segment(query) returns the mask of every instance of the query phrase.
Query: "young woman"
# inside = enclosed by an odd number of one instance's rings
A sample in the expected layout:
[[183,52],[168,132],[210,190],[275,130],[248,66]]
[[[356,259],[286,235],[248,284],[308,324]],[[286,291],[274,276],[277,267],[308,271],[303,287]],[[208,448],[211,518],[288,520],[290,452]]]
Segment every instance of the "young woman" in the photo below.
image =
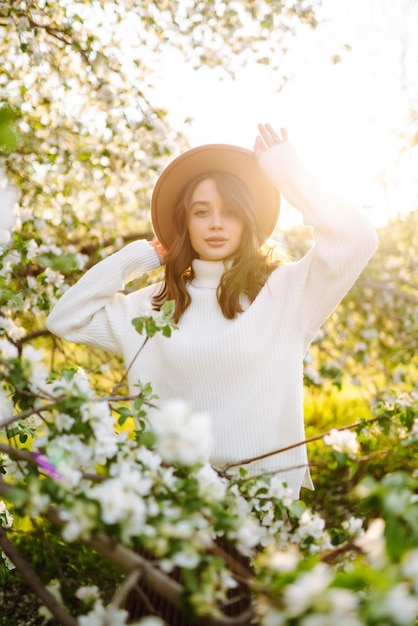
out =
[[[300,161],[289,142],[284,128],[278,136],[270,125],[260,125],[253,152],[235,146],[209,145],[193,149],[175,159],[159,177],[152,198],[152,220],[159,242],[135,241],[93,267],[64,295],[47,318],[47,329],[69,341],[91,345],[122,354],[129,371],[129,383],[133,394],[138,380],[151,383],[160,403],[173,398],[186,399],[194,410],[210,413],[214,442],[210,460],[216,468],[261,456],[304,440],[303,407],[303,357],[319,328],[348,291],[377,247],[377,234],[365,216],[325,188]],[[273,230],[279,214],[279,190],[303,215],[305,223],[313,227],[315,244],[298,263],[273,263],[260,247]],[[251,476],[265,470],[278,473],[298,497],[301,485],[312,488],[305,446],[295,447],[282,454],[267,456],[245,465]],[[166,299],[174,299],[178,328],[169,339],[158,333],[137,353],[144,340],[130,323],[149,303],[158,308]],[[165,263],[165,281],[126,295],[120,293],[125,283]]]

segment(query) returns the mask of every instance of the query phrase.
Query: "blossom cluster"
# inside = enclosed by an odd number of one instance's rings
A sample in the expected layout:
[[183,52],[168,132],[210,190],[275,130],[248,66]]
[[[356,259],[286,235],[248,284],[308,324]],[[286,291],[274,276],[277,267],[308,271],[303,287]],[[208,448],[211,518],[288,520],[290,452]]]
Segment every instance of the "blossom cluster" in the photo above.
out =
[[[197,414],[180,399],[167,403],[154,413],[152,424],[146,419],[136,420],[138,410],[143,411],[144,404],[129,400],[120,407],[115,397],[99,398],[83,368],[64,368],[60,375],[51,375],[45,365],[45,351],[24,345],[19,356],[15,343],[4,336],[0,341],[0,366],[8,382],[1,385],[2,420],[9,420],[13,406],[8,396],[15,364],[20,363],[19,376],[25,375],[26,388],[36,399],[33,413],[16,430],[25,442],[29,436],[32,461],[5,456],[2,462],[7,483],[14,488],[16,514],[34,517],[47,514],[51,504],[58,507],[65,542],[86,541],[101,530],[129,548],[144,547],[152,554],[162,572],[169,574],[176,568],[193,571],[201,583],[185,594],[196,614],[214,615],[237,584],[234,571],[219,562],[214,547],[220,537],[234,545],[238,553],[252,561],[254,578],[258,589],[256,609],[260,625],[283,624],[311,625],[341,623],[347,626],[362,625],[370,613],[395,622],[395,614],[402,615],[402,624],[413,626],[410,617],[417,606],[418,588],[414,548],[406,545],[399,554],[392,554],[383,517],[366,522],[360,518],[350,518],[339,528],[340,542],[346,540],[348,548],[335,569],[327,561],[337,546],[323,516],[295,500],[292,492],[277,474],[248,478],[244,469],[231,478],[209,465],[211,434],[208,416]],[[366,481],[359,484],[356,495],[364,501],[382,498],[382,505],[412,520],[416,503],[414,478],[388,478],[384,483]],[[347,463],[358,460],[361,439],[352,431],[334,429],[324,437],[324,443],[343,456]],[[106,608],[100,595],[90,597],[89,612],[78,617],[85,626],[111,619],[116,623],[125,624],[126,612],[111,606]],[[378,604],[373,593],[360,598],[356,586],[359,579],[368,585],[363,568],[372,567],[378,577],[388,567],[393,574]],[[398,434],[406,443],[405,429],[413,435],[416,418],[409,414],[413,397],[383,406],[409,415]],[[118,416],[129,414],[140,429],[118,428]],[[4,520],[11,520],[4,508]]]
[[3,171],[0,169],[0,205],[1,209],[0,216],[0,249],[6,245],[11,240],[10,232],[16,221],[16,215],[15,211],[17,199],[17,189],[9,183]]

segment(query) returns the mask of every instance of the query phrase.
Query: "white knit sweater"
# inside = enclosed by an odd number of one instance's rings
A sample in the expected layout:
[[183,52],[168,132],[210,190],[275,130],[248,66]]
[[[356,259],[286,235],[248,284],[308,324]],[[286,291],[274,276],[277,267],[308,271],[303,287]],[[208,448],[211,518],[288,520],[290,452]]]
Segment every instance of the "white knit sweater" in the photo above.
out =
[[[148,341],[129,371],[129,385],[135,394],[137,380],[151,383],[160,403],[173,398],[186,399],[195,410],[209,413],[212,421],[214,443],[210,461],[218,467],[286,447],[304,439],[303,403],[303,358],[315,334],[355,281],[376,248],[377,240],[375,230],[363,215],[334,194],[327,191],[300,161],[289,143],[283,143],[268,150],[260,157],[260,166],[292,205],[303,213],[305,223],[314,227],[315,244],[300,261],[283,265],[274,270],[254,302],[234,320],[224,319],[216,299],[216,290],[224,268],[223,262],[193,261],[195,277],[190,287],[191,304],[180,320],[179,327],[170,338],[158,334]],[[131,320],[137,316],[143,302],[151,299],[160,285],[152,285],[128,295],[119,294],[125,283],[160,265],[155,250],[143,239],[130,244],[93,267],[62,297],[47,319],[47,327],[53,333],[70,341],[103,348],[123,355],[126,366],[130,365],[144,339],[132,326]],[[308,471],[305,445],[247,465],[252,476],[262,470],[278,471],[298,497],[301,485],[313,488]]]

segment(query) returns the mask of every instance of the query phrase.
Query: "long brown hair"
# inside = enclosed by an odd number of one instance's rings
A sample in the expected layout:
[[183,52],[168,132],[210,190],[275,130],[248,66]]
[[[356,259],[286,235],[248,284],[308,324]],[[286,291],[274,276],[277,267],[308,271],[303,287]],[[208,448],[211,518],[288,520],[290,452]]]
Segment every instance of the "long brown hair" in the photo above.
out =
[[183,192],[174,216],[174,222],[177,233],[175,240],[165,259],[165,279],[161,291],[153,299],[154,307],[159,308],[167,300],[175,300],[174,321],[178,321],[192,301],[187,286],[194,277],[192,262],[197,255],[190,243],[187,224],[193,193],[200,182],[209,179],[213,180],[225,205],[237,211],[243,220],[244,228],[240,244],[231,266],[226,266],[217,291],[217,298],[223,314],[227,319],[232,319],[242,312],[241,296],[246,296],[251,303],[255,299],[273,269],[280,264],[280,260],[272,260],[270,254],[260,250],[265,238],[260,228],[251,196],[243,181],[234,175],[219,171],[213,171],[199,175],[190,182]]

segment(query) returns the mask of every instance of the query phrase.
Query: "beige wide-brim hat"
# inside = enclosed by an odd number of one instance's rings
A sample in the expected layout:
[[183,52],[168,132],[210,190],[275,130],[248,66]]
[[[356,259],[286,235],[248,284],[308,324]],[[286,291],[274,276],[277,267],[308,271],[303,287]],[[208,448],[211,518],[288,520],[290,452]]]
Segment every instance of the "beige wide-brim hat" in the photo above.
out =
[[175,240],[176,232],[174,221],[174,215],[183,192],[188,183],[197,176],[203,173],[214,171],[221,171],[230,173],[240,178],[247,187],[253,199],[260,227],[266,239],[272,234],[278,219],[280,208],[280,194],[269,179],[260,168],[253,152],[241,147],[224,144],[207,144],[189,150],[173,160],[161,174],[156,182],[151,201],[151,213],[153,228],[158,239],[165,249],[169,250]]

